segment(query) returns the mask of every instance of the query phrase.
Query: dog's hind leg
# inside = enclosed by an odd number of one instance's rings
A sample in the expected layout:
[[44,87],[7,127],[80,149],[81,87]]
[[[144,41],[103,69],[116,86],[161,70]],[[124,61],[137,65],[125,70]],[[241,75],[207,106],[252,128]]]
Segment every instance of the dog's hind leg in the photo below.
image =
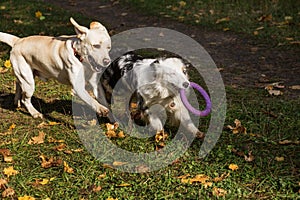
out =
[[22,91],[19,81],[17,79],[16,84],[16,91],[14,99],[14,103],[17,107],[17,108],[21,107],[21,103]]
[[22,57],[14,58],[16,57],[12,56],[11,61],[13,66],[14,72],[18,80],[17,81],[16,90],[15,103],[19,101],[20,95],[22,95],[21,100],[27,110],[31,115],[34,118],[43,118],[43,115],[34,108],[31,102],[31,98],[33,95],[35,89],[35,85],[33,73],[30,67],[26,62],[24,58]]

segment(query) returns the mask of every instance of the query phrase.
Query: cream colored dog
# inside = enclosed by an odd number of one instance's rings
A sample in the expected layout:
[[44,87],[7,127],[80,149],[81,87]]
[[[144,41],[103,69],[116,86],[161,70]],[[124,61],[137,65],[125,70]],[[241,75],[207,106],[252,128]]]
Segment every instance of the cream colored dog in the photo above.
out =
[[12,47],[10,58],[14,72],[17,78],[16,85],[16,92],[14,101],[17,106],[21,106],[21,101],[30,114],[35,118],[43,118],[43,115],[34,108],[31,101],[35,88],[34,76],[37,76],[44,80],[51,78],[55,78],[61,83],[71,85],[74,92],[87,104],[100,115],[107,115],[109,110],[89,95],[85,88],[85,83],[90,81],[86,79],[84,71],[89,73],[90,78],[94,78],[93,72],[95,74],[100,72],[111,63],[109,52],[111,48],[111,39],[105,27],[98,22],[92,22],[89,29],[76,23],[74,19],[69,18],[74,27],[77,35],[71,36],[50,37],[48,36],[32,36],[21,38],[5,33],[0,32],[0,41],[6,43]]

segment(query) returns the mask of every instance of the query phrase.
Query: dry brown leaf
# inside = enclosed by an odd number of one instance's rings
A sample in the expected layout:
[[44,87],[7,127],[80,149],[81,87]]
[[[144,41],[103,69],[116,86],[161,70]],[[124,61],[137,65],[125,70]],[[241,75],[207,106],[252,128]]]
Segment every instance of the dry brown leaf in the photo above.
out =
[[248,155],[244,155],[244,157],[245,161],[250,162],[254,161],[255,157],[253,155],[251,150],[250,152],[249,150]]
[[286,140],[282,140],[284,141],[279,141],[279,144],[282,145],[291,145],[289,144],[299,145],[300,143],[300,141],[296,140],[297,141]]
[[186,179],[191,176],[189,175],[191,174],[187,174],[183,175],[176,178],[182,179]]
[[46,185],[51,181],[48,179],[36,179],[34,183],[31,185],[35,186]]
[[48,142],[51,143],[63,143],[66,141],[64,140],[58,140],[50,136],[49,138],[48,136]]
[[184,175],[177,178],[181,178],[181,182],[185,184],[190,183],[188,184],[199,183],[205,187],[205,188],[210,187],[211,187],[213,183],[210,181],[208,181],[212,179],[208,176],[204,174],[199,174],[197,175],[193,178],[189,178],[190,175],[189,174],[185,175]]
[[29,145],[36,144],[43,144],[44,142],[45,137],[45,133],[42,131],[40,131],[38,136],[34,137],[32,137],[28,143]]
[[127,164],[127,162],[114,161],[112,165],[115,166],[122,166]]
[[4,189],[7,188],[7,184],[8,184],[7,180],[3,179],[0,179],[0,189]]
[[106,173],[104,173],[100,175],[99,174],[98,179],[102,179],[106,177]]
[[145,173],[150,171],[150,168],[148,166],[144,165],[141,165],[136,167],[136,171],[139,173]]
[[113,130],[114,131],[118,129],[119,125],[117,122],[113,124],[107,123],[106,124],[107,131],[109,131]]
[[94,119],[90,121],[88,121],[88,124],[91,126],[96,126],[97,125],[97,121],[98,120]]
[[289,87],[291,88],[289,89],[296,90],[300,90],[300,85],[294,85]]
[[102,190],[102,187],[100,186],[93,186],[92,191],[96,193]]
[[212,180],[215,182],[220,182],[227,178],[230,174],[231,173],[229,173],[224,172],[221,176],[217,177],[216,177]]
[[52,149],[55,149],[53,150],[59,151],[63,151],[66,147],[67,145],[63,143],[60,144]]
[[76,153],[83,152],[85,150],[81,148],[77,149],[71,149],[71,151]]
[[11,188],[9,187],[2,192],[2,197],[4,198],[11,197],[15,195],[15,191]]
[[113,168],[113,166],[109,164],[105,163],[103,165],[104,168],[111,169]]
[[3,74],[7,72],[8,70],[8,68],[0,67],[0,74]]
[[283,92],[279,90],[268,90],[268,93],[273,96],[279,96],[283,95]]
[[222,22],[225,22],[230,21],[230,17],[226,17],[219,19],[214,23],[218,24]]
[[38,125],[37,128],[43,128],[49,126],[61,125],[60,124],[62,123],[54,122],[49,121],[51,122],[43,122]]
[[242,125],[240,121],[241,120],[235,119],[234,124],[235,122],[235,127],[233,127],[230,125],[227,126],[227,128],[229,128],[232,132],[234,134],[238,134],[240,133],[245,134],[247,133],[247,129],[243,126]]
[[212,187],[213,183],[211,182],[206,182],[201,184],[201,186],[202,184],[205,189],[209,187]]
[[17,175],[19,172],[16,170],[14,170],[13,166],[11,166],[7,168],[4,168],[3,173],[8,177],[15,175]]
[[272,14],[267,14],[269,15],[264,15],[259,18],[258,21],[261,22],[272,21],[273,17],[272,19]]
[[72,173],[74,173],[74,169],[69,166],[67,162],[64,161],[63,163],[64,165],[64,171],[71,174]]
[[155,139],[156,143],[164,142],[168,137],[168,134],[163,131],[165,130],[160,130],[162,131],[158,131],[155,136]]
[[108,138],[116,138],[117,137],[117,133],[113,130],[110,130],[105,133]]
[[12,162],[13,160],[13,158],[12,157],[9,149],[0,149],[0,153],[3,157],[5,162]]
[[60,159],[55,159],[52,157],[51,156],[48,160],[44,155],[41,155],[40,157],[42,160],[41,166],[46,169],[48,168],[60,166],[62,164],[62,160]]
[[212,191],[212,194],[217,197],[224,197],[227,193],[227,191],[221,188],[214,187]]
[[128,187],[132,185],[128,183],[127,183],[123,183],[116,186],[121,187]]

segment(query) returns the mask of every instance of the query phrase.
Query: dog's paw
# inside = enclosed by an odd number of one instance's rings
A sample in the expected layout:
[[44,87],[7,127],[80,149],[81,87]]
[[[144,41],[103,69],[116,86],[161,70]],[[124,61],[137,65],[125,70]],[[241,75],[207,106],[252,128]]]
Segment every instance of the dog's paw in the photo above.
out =
[[35,119],[39,118],[42,119],[44,118],[43,115],[44,114],[38,113],[34,114],[31,116]]
[[98,109],[98,113],[97,111],[98,115],[105,117],[107,117],[109,113],[109,109],[103,106],[102,106]]
[[196,133],[196,138],[200,139],[204,139],[205,135],[203,132],[199,131]]

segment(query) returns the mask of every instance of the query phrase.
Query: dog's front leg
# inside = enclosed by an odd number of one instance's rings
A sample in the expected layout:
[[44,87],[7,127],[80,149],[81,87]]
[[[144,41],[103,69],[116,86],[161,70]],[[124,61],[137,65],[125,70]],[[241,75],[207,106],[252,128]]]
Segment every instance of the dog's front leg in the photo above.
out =
[[177,99],[181,99],[179,97],[174,99],[174,102],[170,108],[172,109],[174,113],[173,117],[175,118],[174,121],[176,121],[182,124],[184,128],[198,138],[201,139],[205,137],[205,134],[198,129],[194,124],[190,116],[188,111],[182,103],[181,101],[177,101]]
[[97,100],[90,96],[90,94],[86,91],[85,86],[85,79],[83,73],[78,73],[77,79],[71,80],[74,92],[75,92],[75,94],[79,96],[79,98],[89,105],[91,108],[97,112],[97,114],[104,116],[107,116],[109,112],[109,109],[99,103]]

